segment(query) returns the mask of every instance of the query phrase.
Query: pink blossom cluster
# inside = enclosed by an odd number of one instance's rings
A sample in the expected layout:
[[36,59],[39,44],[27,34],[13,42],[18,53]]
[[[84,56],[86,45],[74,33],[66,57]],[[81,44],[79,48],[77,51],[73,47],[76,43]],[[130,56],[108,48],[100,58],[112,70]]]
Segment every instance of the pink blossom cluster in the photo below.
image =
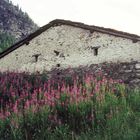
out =
[[63,94],[67,94],[69,100],[63,101],[59,103],[61,103],[60,105],[64,106],[64,104],[71,104],[75,103],[78,104],[79,102],[91,100],[94,95],[101,95],[96,99],[101,100],[102,100],[104,95],[104,93],[109,92],[114,93],[115,91],[115,85],[119,83],[120,83],[120,81],[111,79],[108,79],[100,73],[99,73],[95,76],[89,73],[84,74],[81,79],[81,77],[77,75],[71,75],[70,80],[71,80],[70,84],[66,79],[67,78],[61,78],[51,79],[43,80],[42,76],[38,75],[29,75],[26,73],[0,73],[0,119],[3,119],[11,116],[13,113],[19,115],[26,111],[27,110],[31,108],[32,112],[37,112],[39,108],[46,105],[52,107],[54,107],[58,102]]

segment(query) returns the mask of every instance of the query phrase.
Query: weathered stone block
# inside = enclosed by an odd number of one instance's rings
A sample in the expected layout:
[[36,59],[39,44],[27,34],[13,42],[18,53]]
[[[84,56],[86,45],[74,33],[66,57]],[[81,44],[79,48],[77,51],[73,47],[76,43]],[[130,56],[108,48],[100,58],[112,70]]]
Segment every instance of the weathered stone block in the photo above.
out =
[[133,71],[131,69],[129,70],[124,70],[125,73],[129,73]]
[[140,73],[140,69],[138,69],[137,68],[136,73]]
[[138,79],[135,79],[129,82],[132,83],[136,83],[134,84],[140,83],[140,79],[136,78]]
[[135,66],[136,69],[140,69],[140,63],[137,63]]
[[136,73],[136,77],[139,78],[140,78],[140,73]]
[[132,71],[134,69],[135,65],[130,65],[129,67]]

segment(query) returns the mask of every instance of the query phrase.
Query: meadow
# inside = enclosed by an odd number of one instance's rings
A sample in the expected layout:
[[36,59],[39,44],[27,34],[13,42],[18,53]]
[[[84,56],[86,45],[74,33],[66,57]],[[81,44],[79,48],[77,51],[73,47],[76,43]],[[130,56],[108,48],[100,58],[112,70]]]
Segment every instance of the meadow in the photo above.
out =
[[100,72],[96,73],[96,75],[90,72],[82,73],[78,74],[70,71],[69,69],[67,73],[60,77],[59,73],[51,77],[45,73],[41,74],[15,73],[10,72],[0,73],[0,140],[70,140],[136,140],[140,140],[140,90],[128,88],[121,79],[115,80],[106,77]]

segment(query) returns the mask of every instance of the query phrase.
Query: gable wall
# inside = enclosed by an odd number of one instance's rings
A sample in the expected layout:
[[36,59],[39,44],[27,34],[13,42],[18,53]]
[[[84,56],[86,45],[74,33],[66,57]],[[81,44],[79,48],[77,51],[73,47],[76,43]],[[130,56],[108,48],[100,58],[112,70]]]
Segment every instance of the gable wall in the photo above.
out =
[[[116,62],[118,61],[123,62],[140,61],[140,42],[134,43],[131,40],[123,38],[97,32],[90,33],[90,31],[79,28],[74,27],[65,25],[60,26],[52,27],[35,38],[30,41],[29,45],[24,45],[12,52],[0,59],[0,70],[3,71],[7,70],[14,71],[27,71],[32,72],[37,71],[50,70],[60,64],[61,67],[76,67],[80,65],[87,65],[100,63],[105,62]],[[94,55],[93,47],[99,47],[97,56]],[[32,56],[36,54],[40,54],[36,63],[35,61],[35,57]],[[59,52],[58,57],[54,51],[54,50]]]

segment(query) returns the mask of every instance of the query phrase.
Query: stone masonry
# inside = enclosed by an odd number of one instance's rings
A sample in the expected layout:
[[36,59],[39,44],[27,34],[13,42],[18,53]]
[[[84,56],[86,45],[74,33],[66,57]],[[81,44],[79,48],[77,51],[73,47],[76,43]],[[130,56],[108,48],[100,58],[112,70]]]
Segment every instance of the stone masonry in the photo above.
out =
[[126,62],[112,63],[108,63],[92,64],[89,66],[81,66],[76,68],[70,69],[72,68],[64,69],[60,69],[56,68],[49,72],[48,71],[48,76],[55,77],[56,80],[56,77],[64,77],[66,75],[72,74],[73,72],[79,74],[88,73],[96,75],[99,72],[106,76],[106,77],[118,80],[122,80],[126,85],[129,85],[129,87],[140,87],[140,62],[136,61],[132,61],[134,62]]
[[[134,43],[131,40],[123,38],[97,32],[90,33],[90,31],[82,29],[69,26],[62,25],[60,26],[52,27],[45,32],[30,41],[28,45],[25,44],[21,47],[17,49],[0,59],[0,70],[5,71],[5,70],[20,71],[27,71],[31,72],[38,71],[50,70],[55,67],[57,67],[59,63],[61,68],[65,68],[70,66],[72,67],[76,67],[80,65],[85,65],[96,64],[106,62],[123,62],[140,61],[140,42]],[[96,47],[98,49],[98,53],[96,56],[94,53]],[[38,58],[35,58],[35,55],[38,55]]]

